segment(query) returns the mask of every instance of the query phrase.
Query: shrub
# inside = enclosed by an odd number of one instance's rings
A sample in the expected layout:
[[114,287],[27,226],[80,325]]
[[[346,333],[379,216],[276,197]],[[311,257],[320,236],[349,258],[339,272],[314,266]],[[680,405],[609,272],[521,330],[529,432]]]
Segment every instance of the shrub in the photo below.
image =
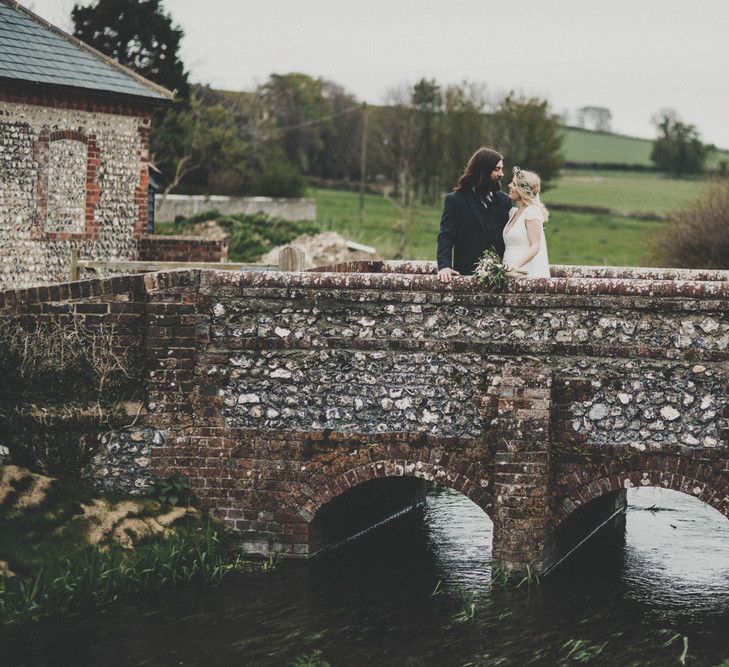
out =
[[314,223],[303,221],[292,222],[269,217],[260,213],[250,215],[241,214],[224,217],[218,220],[218,224],[225,229],[228,240],[229,255],[232,261],[247,262],[257,261],[260,257],[274,247],[289,243],[298,236],[304,234],[314,234],[318,232],[318,228]]
[[296,169],[293,165],[285,162],[272,162],[260,173],[253,178],[252,193],[257,196],[282,197],[302,197],[306,189],[306,180]]
[[655,244],[655,254],[660,263],[667,266],[687,268],[722,269],[729,269],[729,181],[717,181],[708,188],[705,194],[671,216],[673,221]]
[[319,227],[311,221],[289,221],[270,217],[262,213],[221,216],[216,210],[188,218],[178,217],[174,223],[166,223],[157,230],[163,234],[194,234],[196,230],[195,225],[210,220],[215,220],[224,231],[228,242],[228,250],[230,261],[237,262],[254,262],[274,247],[287,244],[300,235],[319,233]]
[[153,480],[150,489],[150,495],[162,505],[175,507],[178,503],[184,506],[190,502],[191,488],[187,481],[182,478],[178,475],[173,475],[166,478]]

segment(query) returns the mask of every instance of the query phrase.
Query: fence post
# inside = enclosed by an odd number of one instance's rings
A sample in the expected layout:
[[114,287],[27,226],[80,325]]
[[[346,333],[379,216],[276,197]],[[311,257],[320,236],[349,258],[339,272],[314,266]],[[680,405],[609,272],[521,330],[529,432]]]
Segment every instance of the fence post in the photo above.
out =
[[77,248],[71,248],[70,273],[70,281],[73,282],[79,280],[79,270],[78,265],[79,253]]
[[282,271],[300,271],[304,270],[305,264],[305,253],[303,249],[295,246],[284,246],[279,253],[279,269]]

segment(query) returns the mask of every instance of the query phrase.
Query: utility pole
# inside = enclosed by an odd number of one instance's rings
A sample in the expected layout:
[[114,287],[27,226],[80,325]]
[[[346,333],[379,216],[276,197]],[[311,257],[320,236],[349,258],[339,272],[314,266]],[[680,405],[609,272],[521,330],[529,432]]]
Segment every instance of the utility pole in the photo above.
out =
[[365,216],[364,210],[365,196],[365,191],[367,167],[367,145],[368,123],[368,117],[367,104],[362,102],[362,128],[361,145],[360,176],[359,211],[359,220],[360,226],[364,226]]

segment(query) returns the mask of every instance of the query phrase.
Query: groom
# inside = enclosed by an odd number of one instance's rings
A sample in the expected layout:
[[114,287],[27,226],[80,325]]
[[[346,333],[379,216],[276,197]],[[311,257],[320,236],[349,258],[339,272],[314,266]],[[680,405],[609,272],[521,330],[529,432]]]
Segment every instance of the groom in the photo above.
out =
[[450,283],[453,276],[472,274],[479,259],[485,250],[492,249],[502,258],[504,251],[503,229],[507,223],[511,204],[510,197],[500,190],[503,173],[503,157],[493,149],[482,147],[471,156],[462,175],[453,191],[446,196],[441,219],[437,253],[438,279],[445,283]]

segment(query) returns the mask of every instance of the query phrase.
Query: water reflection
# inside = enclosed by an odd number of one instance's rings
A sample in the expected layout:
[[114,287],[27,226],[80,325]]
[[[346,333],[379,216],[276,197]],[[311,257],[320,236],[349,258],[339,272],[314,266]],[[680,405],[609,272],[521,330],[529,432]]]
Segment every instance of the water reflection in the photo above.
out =
[[658,488],[641,488],[628,491],[629,507],[627,517],[624,573],[625,595],[635,600],[649,604],[666,617],[674,617],[723,614],[729,607],[729,522],[716,510],[697,499],[681,493]]
[[[232,578],[216,589],[200,587],[164,592],[96,614],[76,615],[0,633],[0,664],[186,665],[237,664],[284,665],[316,649],[333,665],[394,664],[483,665],[572,664],[568,642],[578,640],[583,651],[601,651],[593,664],[675,665],[687,635],[691,665],[715,665],[729,655],[729,638],[724,631],[729,618],[729,521],[691,497],[661,490],[641,489],[630,493],[625,532],[601,532],[536,589],[498,590],[489,585],[492,524],[482,511],[462,495],[445,490],[428,498],[427,506],[313,562],[284,566],[275,575]],[[470,622],[458,623],[458,586],[476,592],[476,614]],[[440,580],[445,593],[433,597],[431,593]],[[664,646],[675,633],[681,639]]]

